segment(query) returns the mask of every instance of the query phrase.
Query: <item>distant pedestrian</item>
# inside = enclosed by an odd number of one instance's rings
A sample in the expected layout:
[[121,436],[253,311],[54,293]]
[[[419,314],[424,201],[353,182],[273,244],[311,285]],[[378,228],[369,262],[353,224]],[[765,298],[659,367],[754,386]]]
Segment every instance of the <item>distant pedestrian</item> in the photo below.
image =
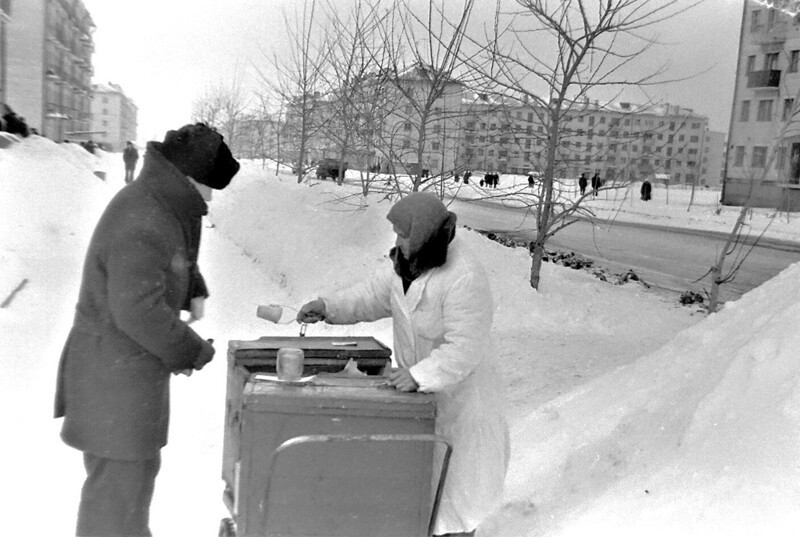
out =
[[134,174],[139,156],[138,151],[131,141],[128,141],[123,153],[123,159],[125,167],[125,183],[128,184],[134,180]]
[[580,177],[578,182],[581,196],[584,196],[588,182],[585,173],[581,173]]
[[602,183],[600,178],[599,173],[596,172],[592,177],[591,180],[592,194],[595,198],[596,197],[600,188]]
[[529,187],[533,187],[535,184],[535,180],[532,174],[529,174],[528,179],[527,177],[528,185]]
[[468,171],[465,171],[463,178],[463,183],[465,184],[469,184],[469,180],[471,176],[471,171],[467,170]]
[[460,176],[459,174],[455,174],[454,179],[455,182],[458,183],[460,182]]
[[652,187],[651,183],[646,179],[642,184],[640,191],[642,201],[649,201],[651,198]]
[[492,183],[493,188],[497,188],[499,181],[500,176],[499,173],[494,173],[493,176],[493,185]]

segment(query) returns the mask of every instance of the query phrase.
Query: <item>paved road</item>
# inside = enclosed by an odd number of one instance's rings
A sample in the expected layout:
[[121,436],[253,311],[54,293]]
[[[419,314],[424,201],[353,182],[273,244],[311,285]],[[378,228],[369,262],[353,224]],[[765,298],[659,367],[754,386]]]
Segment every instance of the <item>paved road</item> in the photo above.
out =
[[[709,276],[703,277],[715,261],[719,250],[724,244],[724,234],[692,230],[683,230],[653,226],[616,223],[612,225],[581,221],[562,230],[548,243],[550,248],[575,252],[595,260],[597,264],[619,274],[631,268],[647,283],[670,292],[681,293],[689,289],[703,294],[710,290],[711,282]],[[753,248],[733,281],[722,286],[720,297],[722,301],[733,300],[776,275],[788,266],[800,260],[800,243],[767,241]],[[457,202],[450,208],[459,214],[459,222],[476,229],[504,232],[529,241],[535,227],[533,217],[526,217],[521,210],[501,207],[486,203]],[[726,268],[731,266],[731,261],[726,261]]]

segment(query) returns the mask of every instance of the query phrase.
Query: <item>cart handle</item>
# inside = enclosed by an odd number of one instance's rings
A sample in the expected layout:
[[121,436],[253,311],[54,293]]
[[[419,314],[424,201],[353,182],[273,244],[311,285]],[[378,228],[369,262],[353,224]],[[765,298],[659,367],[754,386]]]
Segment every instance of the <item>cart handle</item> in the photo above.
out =
[[[360,435],[338,434],[325,434],[321,435],[304,435],[291,438],[283,442],[273,451],[268,468],[268,474],[266,492],[264,498],[267,506],[271,490],[271,478],[274,465],[276,460],[280,454],[288,449],[302,444],[332,442],[429,442],[441,444],[446,448],[442,460],[442,464],[428,527],[428,535],[432,535],[433,528],[437,515],[452,452],[452,447],[449,441],[441,435],[429,434],[370,434]],[[264,526],[269,527],[266,523],[270,511],[265,509]]]

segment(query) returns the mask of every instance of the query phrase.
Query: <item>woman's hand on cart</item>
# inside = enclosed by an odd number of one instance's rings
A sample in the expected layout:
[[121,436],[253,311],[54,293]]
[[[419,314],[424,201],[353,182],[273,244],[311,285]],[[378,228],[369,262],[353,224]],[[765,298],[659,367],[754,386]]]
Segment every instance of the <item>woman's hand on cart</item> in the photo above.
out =
[[412,392],[417,390],[419,386],[407,368],[399,368],[401,369],[394,370],[390,373],[388,382],[390,386],[393,386],[396,390],[404,392]]

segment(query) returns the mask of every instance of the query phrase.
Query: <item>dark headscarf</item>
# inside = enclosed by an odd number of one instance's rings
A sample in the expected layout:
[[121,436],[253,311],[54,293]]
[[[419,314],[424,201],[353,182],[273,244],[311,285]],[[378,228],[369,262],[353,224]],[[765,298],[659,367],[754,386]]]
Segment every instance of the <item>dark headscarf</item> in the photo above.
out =
[[455,236],[456,214],[447,210],[439,198],[432,193],[417,192],[404,197],[390,209],[387,219],[394,224],[402,237],[409,239],[409,250],[407,258],[397,247],[391,249],[390,256],[394,263],[395,272],[403,279],[404,290],[407,290],[411,282],[432,268],[444,265],[447,259],[447,250],[449,244]]

